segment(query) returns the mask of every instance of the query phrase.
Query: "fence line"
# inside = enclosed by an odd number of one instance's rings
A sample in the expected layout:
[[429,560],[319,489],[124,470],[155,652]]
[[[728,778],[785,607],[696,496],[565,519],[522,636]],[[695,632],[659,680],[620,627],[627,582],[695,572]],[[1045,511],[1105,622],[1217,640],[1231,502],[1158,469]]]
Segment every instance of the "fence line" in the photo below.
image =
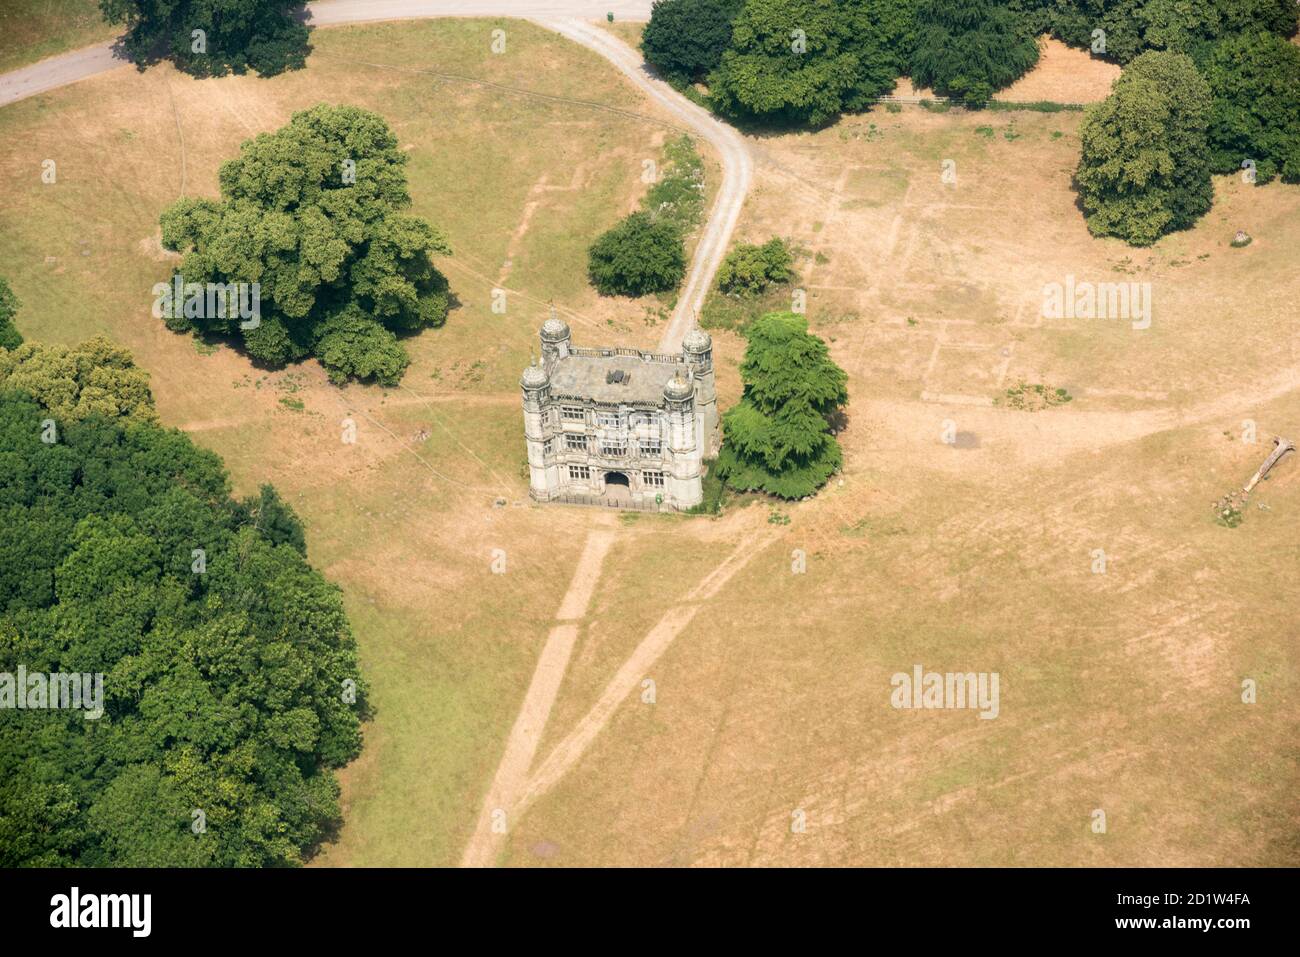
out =
[[546,500],[546,504],[560,504],[590,507],[599,507],[626,510],[652,512],[674,512],[678,511],[666,503],[648,502],[637,502],[630,499],[609,499],[603,495],[563,492],[552,496]]

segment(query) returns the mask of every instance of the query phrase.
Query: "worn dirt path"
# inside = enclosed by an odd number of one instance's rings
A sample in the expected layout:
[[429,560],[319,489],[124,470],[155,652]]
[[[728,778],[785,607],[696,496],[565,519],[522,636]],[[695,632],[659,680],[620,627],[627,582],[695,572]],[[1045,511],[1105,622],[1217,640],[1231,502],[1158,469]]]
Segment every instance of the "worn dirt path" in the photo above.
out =
[[767,529],[753,531],[743,536],[733,551],[678,604],[667,610],[661,619],[646,635],[610,681],[592,708],[555,747],[529,779],[514,809],[516,815],[522,815],[531,804],[550,790],[575,766],[608,723],[617,709],[639,686],[656,663],[693,619],[703,604],[713,597],[752,559],[780,537],[780,532]]
[[612,530],[595,530],[590,533],[571,582],[540,656],[517,718],[507,739],[503,756],[488,791],[473,834],[462,856],[462,866],[492,866],[499,855],[548,719],[557,696],[592,595],[598,582],[605,558],[616,537]]
[[673,315],[659,343],[659,352],[671,353],[680,349],[684,336],[695,324],[700,310],[728,248],[753,179],[753,160],[746,142],[738,132],[678,93],[648,70],[640,54],[607,31],[591,24],[576,20],[549,21],[539,20],[540,24],[598,53],[612,63],[646,94],[718,151],[722,169],[722,179],[708,221],[700,235],[686,283],[679,295]]
[[510,831],[532,803],[545,794],[576,765],[621,705],[633,693],[656,662],[693,619],[703,603],[715,596],[739,570],[780,535],[777,531],[760,527],[747,530],[729,555],[679,603],[670,608],[644,638],[612,678],[592,708],[556,746],[534,772],[536,753],[558,693],[606,555],[615,540],[615,531],[592,530],[537,665],[461,863],[465,867],[493,866],[498,861]]

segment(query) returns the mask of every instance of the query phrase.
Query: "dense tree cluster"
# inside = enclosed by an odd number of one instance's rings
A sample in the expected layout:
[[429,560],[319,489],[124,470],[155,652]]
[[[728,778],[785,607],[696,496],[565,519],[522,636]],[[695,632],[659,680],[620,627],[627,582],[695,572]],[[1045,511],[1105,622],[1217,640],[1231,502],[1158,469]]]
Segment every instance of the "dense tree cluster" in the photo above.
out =
[[1203,63],[1216,43],[1249,35],[1291,36],[1296,31],[1300,8],[1293,0],[663,0],[655,5],[642,45],[647,59],[673,80],[706,81],[714,107],[732,116],[777,123],[822,124],[844,111],[861,109],[890,88],[898,76],[908,74],[916,84],[976,107],[1027,72],[1038,61],[1037,37],[1044,32],[1123,64],[1147,50],[1182,52]]
[[1023,13],[1036,30],[1050,32],[1068,44],[1087,49],[1123,64],[1151,49],[1186,53],[1198,57],[1205,45],[1245,32],[1263,31],[1287,37],[1295,32],[1300,11],[1293,0],[1011,0],[1011,5]]
[[1082,151],[1076,177],[1090,232],[1100,236],[1117,236],[1134,245],[1148,246],[1165,233],[1190,226],[1211,207],[1213,195],[1207,134],[1212,102],[1209,87],[1190,58],[1180,53],[1149,51],[1134,59],[1116,82],[1109,98],[1089,108],[1080,129]]
[[307,28],[298,18],[305,0],[99,0],[100,9],[108,22],[127,26],[125,47],[136,63],[146,63],[163,50],[181,69],[196,75],[215,75],[252,70],[266,77],[303,66],[309,50]]
[[259,284],[260,316],[247,320],[233,308],[181,308],[174,296],[165,319],[171,329],[241,337],[248,355],[274,368],[311,354],[317,356],[335,382],[357,377],[395,385],[410,360],[395,335],[444,324],[449,309],[449,286],[429,257],[451,252],[439,230],[404,211],[411,205],[404,169],[406,158],[383,118],[359,108],[321,105],[294,115],[286,127],[243,143],[239,157],[222,165],[220,173],[221,200],[183,199],[164,212],[161,221],[164,246],[186,252],[178,273],[185,284]]
[[234,501],[220,458],[153,422],[152,407],[114,416],[93,405],[49,405],[15,386],[12,375],[0,392],[0,674],[103,674],[99,718],[86,710],[0,708],[0,866],[245,866],[298,864],[338,821],[338,787],[332,770],[357,755],[365,694],[339,592],[306,562],[301,524],[269,485],[253,498]]
[[745,390],[740,401],[723,415],[724,442],[715,469],[727,486],[741,491],[760,491],[789,500],[812,494],[841,466],[841,452],[829,422],[847,400],[847,374],[830,359],[825,341],[808,332],[805,318],[794,313],[775,313],[760,318],[750,327],[745,357],[740,368]]
[[1081,129],[1083,149],[1076,178],[1090,230],[1095,234],[1117,236],[1135,245],[1148,245],[1169,232],[1191,225],[1210,207],[1213,195],[1210,174],[1251,170],[1256,182],[1265,183],[1279,175],[1287,182],[1300,181],[1300,50],[1283,38],[1296,32],[1300,6],[1289,0],[1058,0],[1032,3],[1045,15],[1047,25],[1069,42],[1091,45],[1091,49],[1128,65],[1107,100],[1090,108]]
[[1257,183],[1265,183],[1279,175],[1288,183],[1300,182],[1300,48],[1272,33],[1243,33],[1218,42],[1205,58],[1204,71],[1214,101],[1209,125],[1210,165],[1216,173],[1231,173],[1253,164]]
[[[848,110],[860,110],[891,89],[900,74],[911,73],[944,93],[976,103],[1023,74],[1038,58],[1030,17],[987,0],[970,4],[955,0],[742,0],[733,4],[717,0],[667,0],[655,6],[643,46],[647,59],[671,77],[707,81],[713,106],[729,115],[781,124],[821,124]],[[726,29],[719,24],[727,9],[734,12]]]

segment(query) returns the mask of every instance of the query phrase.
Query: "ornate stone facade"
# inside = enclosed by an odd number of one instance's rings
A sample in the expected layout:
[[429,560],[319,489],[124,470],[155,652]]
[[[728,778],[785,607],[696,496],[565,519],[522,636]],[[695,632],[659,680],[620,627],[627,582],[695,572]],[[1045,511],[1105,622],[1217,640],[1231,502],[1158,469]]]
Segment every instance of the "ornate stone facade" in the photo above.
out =
[[631,349],[588,349],[572,347],[569,327],[552,314],[540,331],[541,358],[524,371],[521,382],[531,495],[535,500],[629,507],[687,509],[702,502],[703,462],[716,454],[720,439],[710,336],[697,328],[686,335],[680,355],[665,355]]

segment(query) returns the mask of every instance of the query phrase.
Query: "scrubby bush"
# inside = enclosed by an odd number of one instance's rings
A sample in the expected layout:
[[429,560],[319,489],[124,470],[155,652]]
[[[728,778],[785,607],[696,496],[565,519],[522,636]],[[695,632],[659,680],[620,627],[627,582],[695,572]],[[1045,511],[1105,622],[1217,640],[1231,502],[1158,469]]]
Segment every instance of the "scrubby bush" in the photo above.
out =
[[718,284],[720,291],[730,295],[751,296],[763,294],[770,286],[789,282],[793,275],[792,268],[793,258],[787,244],[778,237],[762,245],[739,244],[727,255],[718,272]]

